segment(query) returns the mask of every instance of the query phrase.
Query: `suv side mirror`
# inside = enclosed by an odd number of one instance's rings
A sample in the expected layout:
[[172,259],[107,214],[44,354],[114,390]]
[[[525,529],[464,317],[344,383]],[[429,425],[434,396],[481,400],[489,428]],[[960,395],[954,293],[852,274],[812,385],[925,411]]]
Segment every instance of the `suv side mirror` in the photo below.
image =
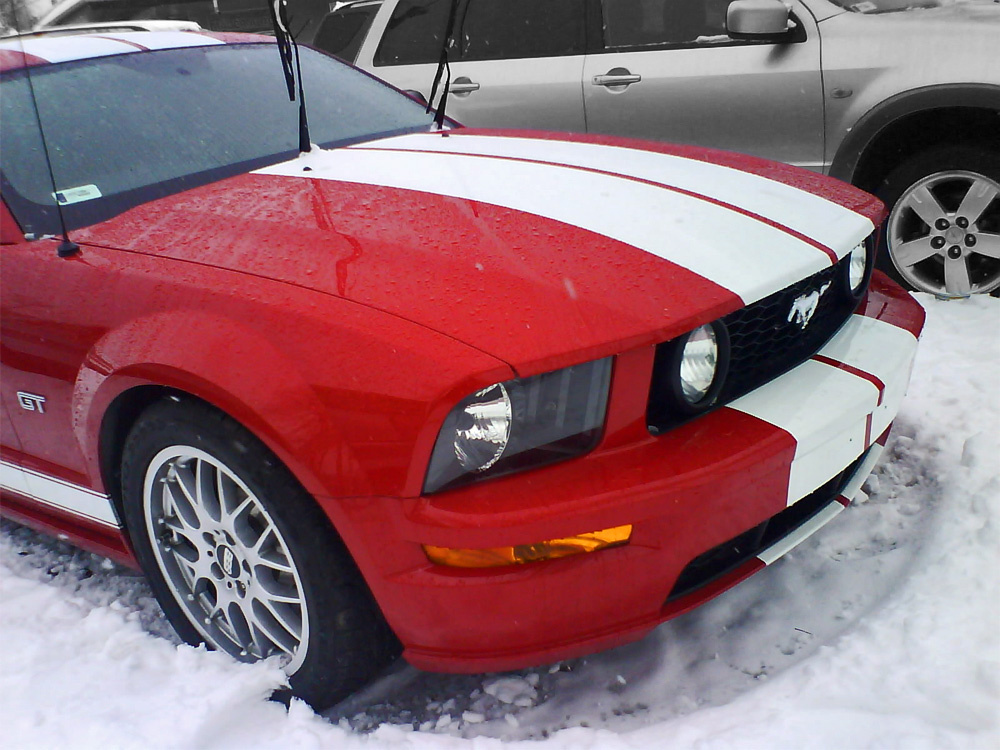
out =
[[727,8],[727,32],[730,37],[737,40],[759,41],[784,36],[789,28],[790,10],[781,0],[734,0]]

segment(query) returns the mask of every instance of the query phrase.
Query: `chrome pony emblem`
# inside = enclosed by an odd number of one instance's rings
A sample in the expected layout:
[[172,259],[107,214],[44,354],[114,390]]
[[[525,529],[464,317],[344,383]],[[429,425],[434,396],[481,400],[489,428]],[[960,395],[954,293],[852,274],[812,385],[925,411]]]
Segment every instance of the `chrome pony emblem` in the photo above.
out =
[[795,299],[792,304],[787,317],[788,322],[799,326],[803,331],[809,324],[818,307],[820,299],[827,290],[831,286],[831,282],[827,282],[817,290],[811,292],[800,296]]

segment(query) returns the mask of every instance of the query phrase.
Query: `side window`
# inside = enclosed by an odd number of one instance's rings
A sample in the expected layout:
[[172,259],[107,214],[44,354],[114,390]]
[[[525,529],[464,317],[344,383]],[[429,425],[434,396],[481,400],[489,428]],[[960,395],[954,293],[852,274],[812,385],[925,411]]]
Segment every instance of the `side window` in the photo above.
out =
[[[731,0],[601,0],[604,19],[604,45],[606,49],[623,49],[677,45],[700,45],[750,43],[755,42],[735,42],[726,33],[726,15]],[[789,42],[802,40],[790,35]]]
[[463,60],[477,60],[527,58],[581,54],[585,51],[585,0],[469,0],[460,32]]
[[374,62],[376,66],[399,65],[438,62],[451,6],[451,0],[400,0],[393,12],[383,37],[375,53]]
[[372,23],[382,3],[371,3],[347,7],[330,14],[322,21],[313,41],[313,46],[349,62],[354,61]]

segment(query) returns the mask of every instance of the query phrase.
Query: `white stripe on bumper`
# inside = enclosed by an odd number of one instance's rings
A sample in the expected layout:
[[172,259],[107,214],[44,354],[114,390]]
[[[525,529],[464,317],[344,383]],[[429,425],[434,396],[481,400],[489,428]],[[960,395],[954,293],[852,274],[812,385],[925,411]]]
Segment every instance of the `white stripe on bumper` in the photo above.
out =
[[[806,523],[756,556],[766,565],[770,565],[796,547],[842,512],[846,506],[840,502],[834,500]],[[849,501],[854,498],[867,478],[875,467],[882,452],[882,446],[875,444],[869,450],[867,454],[841,492],[841,496]]]
[[815,194],[730,167],[672,155],[606,145],[527,138],[467,135],[459,132],[446,137],[436,134],[412,134],[364,144],[364,148],[418,150],[524,159],[610,172],[649,181],[702,195],[746,210],[811,238],[831,249],[841,258],[875,229],[872,222],[865,217]]
[[787,504],[792,504],[821,486],[864,452],[892,421],[904,396],[916,350],[916,338],[909,332],[884,322],[855,314],[818,354],[875,376],[884,384],[884,393],[869,379],[823,362],[809,360],[780,377],[731,403],[728,407],[753,415],[788,432],[797,442],[790,470]]
[[0,486],[48,506],[62,510],[117,529],[120,527],[108,496],[83,487],[35,472],[4,461],[0,461]]
[[725,287],[748,304],[830,266],[829,255],[812,245],[766,223],[703,200],[631,179],[555,165],[439,153],[385,151],[380,149],[348,148],[310,153],[289,162],[258,170],[256,174],[338,181],[411,190],[491,204],[555,220],[615,239],[670,261]]

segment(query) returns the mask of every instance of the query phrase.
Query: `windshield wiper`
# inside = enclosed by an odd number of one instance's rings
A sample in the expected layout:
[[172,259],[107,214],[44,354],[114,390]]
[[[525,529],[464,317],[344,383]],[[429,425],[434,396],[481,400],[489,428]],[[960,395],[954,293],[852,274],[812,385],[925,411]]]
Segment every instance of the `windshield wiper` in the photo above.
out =
[[297,94],[299,103],[299,153],[311,152],[311,148],[302,80],[298,45],[294,37],[290,32],[287,11],[287,0],[269,0],[269,8],[290,102],[295,102]]
[[451,0],[451,4],[438,65],[427,104],[426,112],[430,113],[442,76],[446,73],[444,86],[438,108],[435,115],[434,122],[438,130],[442,130],[445,117],[445,112],[448,95],[450,90],[451,75],[448,52],[452,39],[457,12],[458,0]]

